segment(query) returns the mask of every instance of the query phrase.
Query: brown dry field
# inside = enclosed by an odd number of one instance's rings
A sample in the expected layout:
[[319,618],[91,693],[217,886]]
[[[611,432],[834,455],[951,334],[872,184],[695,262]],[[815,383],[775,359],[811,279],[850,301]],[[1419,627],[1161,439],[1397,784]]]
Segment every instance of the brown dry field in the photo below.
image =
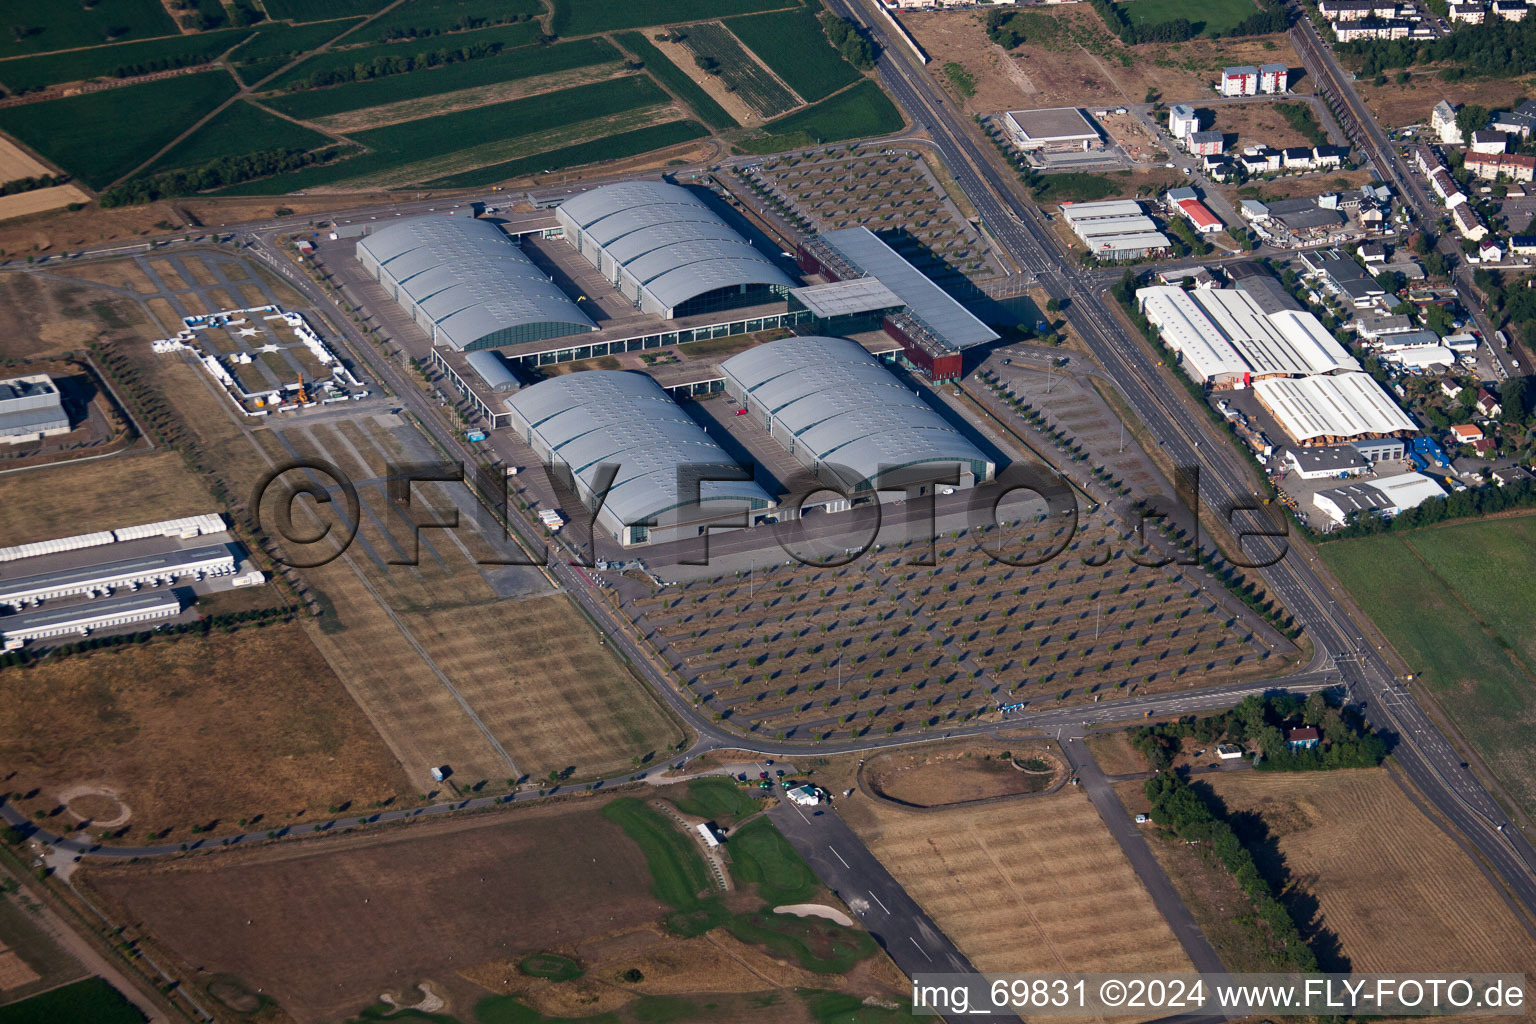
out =
[[1247,198],[1256,194],[1260,199],[1267,200],[1318,195],[1325,192],[1337,191],[1341,188],[1356,187],[1369,183],[1374,177],[1367,168],[1333,173],[1281,178],[1253,183],[1237,188],[1222,189],[1234,206],[1240,198]]
[[380,991],[406,989],[423,980],[466,995],[465,1012],[479,987],[466,985],[456,973],[544,950],[559,950],[656,922],[667,910],[650,895],[651,878],[644,859],[620,828],[595,813],[603,801],[588,799],[527,809],[163,864],[87,869],[85,883],[115,906],[117,919],[154,936],[180,962],[211,974],[233,974],[252,989],[260,988],[300,1024],[335,1020],[376,1002]]
[[50,172],[49,167],[32,156],[11,140],[0,137],[0,181],[12,181],[20,178],[33,177]]
[[175,840],[190,840],[190,826],[222,822],[216,832],[237,831],[236,819],[262,816],[275,827],[289,814],[324,812],[328,806],[350,800],[360,807],[404,792],[408,780],[298,625],[276,625],[207,639],[194,638],[76,656],[6,673],[7,700],[0,702],[0,763],[10,775],[6,785],[13,791],[43,790],[26,809],[52,809],[60,789],[73,785],[103,786],[117,793],[132,813],[128,840],[142,840],[147,831],[173,830]]
[[1384,86],[1375,86],[1371,77],[1362,76],[1352,84],[1383,126],[1394,128],[1414,124],[1427,124],[1433,107],[1442,99],[1456,106],[1469,104],[1481,105],[1490,110],[1508,109],[1515,97],[1536,93],[1536,75],[1513,77],[1466,78],[1455,82],[1443,82],[1436,71],[1415,69],[1406,85],[1398,85],[1394,79],[1395,71],[1387,71],[1388,81]]
[[1211,127],[1228,135],[1236,134],[1238,138],[1236,145],[1227,147],[1231,149],[1263,144],[1278,148],[1306,145],[1311,145],[1302,134],[1291,127],[1275,108],[1275,103],[1267,102],[1224,103],[1198,109],[1210,111],[1213,117],[1202,116],[1202,123],[1209,122]]
[[[1066,768],[1058,753],[1046,744],[1019,745],[993,742],[921,747],[918,751],[894,751],[870,757],[861,780],[874,791],[895,800],[921,807],[934,807],[996,797],[1039,792],[1055,783]],[[1052,764],[1052,770],[1037,774],[1019,771],[1000,755],[1010,752],[1018,762],[1038,757]]]
[[[1051,34],[1030,38],[1013,51],[1004,51],[984,34],[984,13],[969,11],[902,14],[901,21],[931,56],[930,71],[940,83],[948,83],[942,69],[947,62],[958,62],[977,79],[976,94],[963,102],[966,112],[989,114],[1012,109],[1144,102],[1148,88],[1156,88],[1170,104],[1207,97],[1222,67],[1234,64],[1280,62],[1299,68],[1300,62],[1285,35],[1223,40],[1195,40],[1174,44],[1148,44],[1128,48],[1108,32],[1097,13],[1085,4],[1028,8],[1030,19],[1050,19]],[[1129,68],[1121,55],[1129,55]]]
[[1069,787],[1052,794],[965,809],[930,812],[907,811],[873,800],[854,799],[841,802],[840,812],[893,875],[982,973],[1075,971],[1090,972],[1187,971],[1192,966],[1091,803],[1079,789]]
[[[741,125],[751,127],[762,123],[765,119],[754,110],[739,94],[727,90],[722,76],[705,74],[695,63],[693,54],[685,45],[652,38],[651,42],[678,70],[692,80],[723,108]],[[752,51],[742,48],[750,55]]]
[[1103,772],[1108,775],[1128,774],[1148,770],[1144,759],[1131,745],[1128,732],[1123,729],[1110,732],[1097,732],[1088,734],[1084,741]]
[[133,259],[117,259],[62,267],[49,273],[73,279],[125,289],[140,294],[153,294],[158,290]]
[[11,219],[67,206],[72,203],[87,203],[92,198],[76,186],[66,184],[0,197],[0,220]]
[[187,291],[191,287],[180,275],[169,261],[165,259],[149,259],[148,264],[164,285],[167,290],[174,292]]
[[200,257],[193,255],[182,257],[181,262],[197,285],[207,287],[215,285],[217,280]]
[[[170,452],[125,454],[94,461],[68,463],[7,475],[4,486],[5,500],[0,500],[0,544],[5,546],[207,512],[216,509],[203,484],[186,467],[180,456]],[[110,501],[80,501],[81,494],[110,496]]]
[[1248,772],[1201,777],[1233,811],[1261,815],[1293,881],[1318,900],[1322,925],[1337,935],[1354,972],[1476,971],[1536,973],[1536,941],[1471,859],[1429,818],[1419,810],[1384,769],[1293,774]]
[[412,99],[330,115],[315,119],[312,123],[328,131],[346,133],[512,100],[595,82],[628,73],[621,62],[609,62],[576,69]]
[[[146,340],[158,336],[140,306],[133,300],[77,282],[41,273],[0,273],[0,358],[29,358],[80,350],[102,336]],[[115,328],[107,325],[111,321],[125,326]]]

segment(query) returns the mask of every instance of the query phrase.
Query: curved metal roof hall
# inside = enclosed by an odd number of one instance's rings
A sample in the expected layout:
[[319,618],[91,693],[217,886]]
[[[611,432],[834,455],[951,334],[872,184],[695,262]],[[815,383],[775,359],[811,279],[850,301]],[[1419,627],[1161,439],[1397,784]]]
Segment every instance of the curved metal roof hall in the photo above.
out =
[[801,457],[813,460],[813,470],[828,465],[853,489],[866,489],[884,473],[911,466],[935,463],[958,463],[978,481],[991,479],[996,465],[957,429],[909,389],[862,346],[845,339],[805,335],[768,343],[729,358],[719,366],[727,381],[727,391],[769,417],[771,432]]
[[569,241],[621,291],[647,311],[673,318],[686,303],[725,289],[793,288],[794,282],[695,194],[683,187],[664,182],[634,181],[603,186],[564,201],[556,211]]
[[597,325],[537,267],[495,223],[468,217],[425,216],[400,221],[366,236],[357,243],[357,258],[426,331],[432,332],[434,343],[443,341],[462,351],[498,347],[515,343],[597,330]]
[[[638,372],[592,370],[551,378],[527,388],[504,402],[520,431],[538,455],[548,463],[562,462],[571,468],[584,501],[590,499],[599,485],[604,464],[618,468],[598,516],[609,519],[615,533],[635,524],[666,522],[669,514],[692,507],[692,496],[680,493],[679,470],[685,467],[716,469],[737,467],[735,461],[650,377]],[[699,502],[735,501],[754,509],[774,506],[771,496],[750,479],[700,481]]]

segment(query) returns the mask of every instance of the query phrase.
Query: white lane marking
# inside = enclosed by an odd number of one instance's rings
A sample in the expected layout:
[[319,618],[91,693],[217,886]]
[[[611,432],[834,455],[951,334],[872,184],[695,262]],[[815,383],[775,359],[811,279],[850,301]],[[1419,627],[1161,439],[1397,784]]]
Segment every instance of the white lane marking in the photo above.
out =
[[870,891],[869,894],[881,907],[888,915],[891,913],[886,905],[881,901],[877,895]]
[[909,940],[921,952],[929,962],[933,962],[931,956],[917,943],[915,939],[909,936]]
[[841,856],[836,850],[835,848],[829,846],[828,848],[844,866],[845,868],[850,866]]

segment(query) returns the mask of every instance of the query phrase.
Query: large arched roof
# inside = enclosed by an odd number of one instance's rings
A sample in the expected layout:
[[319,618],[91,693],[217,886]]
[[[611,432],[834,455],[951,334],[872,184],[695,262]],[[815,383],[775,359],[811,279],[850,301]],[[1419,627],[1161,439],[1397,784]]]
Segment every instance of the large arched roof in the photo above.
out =
[[569,323],[573,332],[598,328],[494,223],[469,217],[430,216],[403,220],[364,237],[358,244],[396,285],[402,297],[417,304],[453,346],[462,349],[497,331],[535,323]]
[[749,285],[778,285],[791,288],[795,283],[698,197],[685,188],[664,182],[632,181],[600,187],[562,202],[559,209],[663,305],[673,309],[687,300],[719,288]]
[[[567,464],[589,494],[596,490],[602,465],[616,465],[618,470],[603,507],[626,526],[652,521],[691,497],[679,494],[680,467],[737,467],[731,457],[648,375],[626,371],[584,371],[552,378],[529,387],[504,403],[523,419],[557,459]],[[773,505],[773,499],[751,479],[739,481],[701,481],[699,494],[702,501],[729,499],[759,502],[763,508]]]
[[809,336],[784,339],[748,350],[721,363],[721,371],[773,417],[802,446],[818,460],[842,471],[850,486],[876,480],[883,470],[929,463],[960,462],[970,467],[990,465],[991,460],[957,429],[911,391],[863,347],[847,339]]

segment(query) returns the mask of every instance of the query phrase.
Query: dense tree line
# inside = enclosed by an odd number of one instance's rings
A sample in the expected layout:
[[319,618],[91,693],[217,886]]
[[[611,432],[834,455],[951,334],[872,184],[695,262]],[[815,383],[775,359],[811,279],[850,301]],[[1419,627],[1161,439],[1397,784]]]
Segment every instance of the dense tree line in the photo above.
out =
[[878,52],[872,42],[860,33],[856,25],[852,22],[829,13],[823,13],[820,17],[821,25],[830,42],[849,63],[862,70],[868,70],[874,67]]
[[70,178],[66,175],[43,174],[10,180],[0,184],[0,196],[5,196],[47,188],[67,183]]
[[503,48],[501,42],[479,42],[452,49],[445,47],[432,51],[425,51],[412,55],[380,55],[369,61],[332,69],[318,70],[303,78],[290,82],[286,87],[288,91],[294,92],[406,73],[420,69],[448,65],[497,55]]
[[1179,773],[1164,772],[1146,781],[1145,792],[1152,804],[1152,818],[1157,824],[1171,828],[1186,842],[1207,843],[1250,900],[1256,918],[1268,927],[1272,948],[1269,954],[1272,969],[1304,973],[1316,972],[1319,968],[1316,957],[1303,939],[1295,922],[1229,824],[1217,814]]
[[[1191,717],[1132,730],[1131,743],[1154,768],[1165,769],[1171,765],[1184,738],[1211,745],[1227,741],[1236,745],[1257,744],[1263,755],[1256,768],[1287,771],[1316,770],[1378,766],[1388,753],[1386,743],[1366,726],[1356,710],[1334,704],[1322,691],[1304,698],[1284,693],[1250,697],[1229,711],[1199,718]],[[1318,747],[1292,751],[1284,742],[1284,728],[1299,724],[1315,726],[1322,736]]]
[[1536,290],[1526,287],[1523,280],[1514,287],[1508,287],[1503,274],[1497,270],[1478,269],[1474,274],[1474,285],[1486,298],[1490,307],[1504,316],[1529,347],[1536,348]]
[[433,37],[440,34],[474,30],[502,24],[520,23],[529,20],[532,16],[523,12],[494,18],[463,16],[447,26],[437,25],[415,26],[392,25],[383,32],[382,38],[386,41],[391,41]]
[[1374,515],[1352,518],[1345,526],[1328,534],[1324,539],[1328,541],[1345,538],[1406,531],[1433,525],[1450,520],[1485,516],[1514,509],[1536,507],[1536,482],[1520,481],[1501,487],[1485,487],[1454,492],[1442,497],[1429,498],[1415,508],[1404,511],[1389,519]]
[[1447,35],[1433,41],[1364,41],[1336,44],[1338,52],[1359,56],[1362,74],[1373,75],[1390,68],[1404,68],[1433,63],[1453,64],[1441,77],[1454,78],[1466,73],[1510,78],[1536,71],[1536,19],[1512,22],[1497,18],[1490,18],[1482,25],[1464,25]]
[[277,174],[285,173],[315,164],[328,162],[338,157],[340,150],[331,148],[315,152],[295,150],[270,150],[234,157],[222,157],[195,168],[173,171],[133,180],[107,190],[99,196],[100,205],[107,208],[148,203],[161,199],[190,195]]
[[[1138,25],[1132,22],[1121,4],[1107,0],[1091,0],[1091,4],[1108,28],[1126,44],[1183,42],[1205,33],[1206,24],[1181,17],[1158,23]],[[1226,31],[1206,34],[1219,38],[1231,38],[1284,32],[1288,27],[1288,19],[1283,5],[1272,0],[1266,0],[1259,9]]]

